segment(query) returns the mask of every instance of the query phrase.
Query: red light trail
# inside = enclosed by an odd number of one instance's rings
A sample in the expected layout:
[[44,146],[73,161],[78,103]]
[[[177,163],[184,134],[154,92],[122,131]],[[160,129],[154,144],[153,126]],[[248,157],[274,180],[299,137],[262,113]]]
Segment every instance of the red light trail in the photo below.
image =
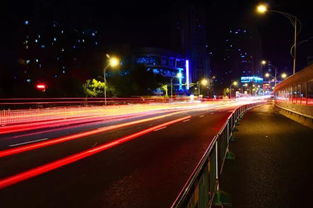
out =
[[124,123],[101,128],[89,131],[78,133],[71,135],[57,138],[32,144],[29,144],[22,146],[9,149],[0,151],[0,158],[32,150],[48,146],[73,140],[101,133],[119,128],[125,127],[150,121],[151,121],[171,116],[181,113],[179,112],[174,112],[176,113],[165,114],[167,115],[158,116],[150,118]]
[[86,150],[52,162],[17,174],[0,180],[0,189],[2,189],[20,182],[34,177],[56,169],[93,155],[116,146],[127,142],[144,135],[152,132],[163,127],[177,123],[187,119],[191,119],[191,116],[186,116],[184,117],[160,124],[146,129],[127,136],[122,137],[111,142]]

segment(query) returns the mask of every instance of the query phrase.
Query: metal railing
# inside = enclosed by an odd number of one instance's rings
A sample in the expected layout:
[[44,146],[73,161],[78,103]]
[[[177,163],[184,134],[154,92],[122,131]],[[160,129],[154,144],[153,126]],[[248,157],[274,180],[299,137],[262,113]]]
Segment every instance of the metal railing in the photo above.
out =
[[228,147],[237,121],[241,118],[246,111],[254,107],[264,103],[256,103],[252,104],[249,104],[238,107],[228,118],[225,124],[214,138],[209,146],[206,150],[203,156],[192,173],[188,180],[180,192],[178,196],[170,208],[206,208],[211,207],[215,196],[220,190],[219,183],[219,177],[222,171],[224,163],[226,156],[229,151]]

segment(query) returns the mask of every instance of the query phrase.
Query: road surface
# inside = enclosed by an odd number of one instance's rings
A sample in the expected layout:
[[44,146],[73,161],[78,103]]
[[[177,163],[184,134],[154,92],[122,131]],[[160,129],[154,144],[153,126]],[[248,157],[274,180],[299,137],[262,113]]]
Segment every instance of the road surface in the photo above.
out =
[[37,129],[2,134],[0,138],[0,193],[1,207],[116,207],[169,207],[175,199],[209,144],[231,113],[239,104],[173,110],[169,111],[158,111],[154,113],[124,118],[75,124],[54,127],[50,126]]

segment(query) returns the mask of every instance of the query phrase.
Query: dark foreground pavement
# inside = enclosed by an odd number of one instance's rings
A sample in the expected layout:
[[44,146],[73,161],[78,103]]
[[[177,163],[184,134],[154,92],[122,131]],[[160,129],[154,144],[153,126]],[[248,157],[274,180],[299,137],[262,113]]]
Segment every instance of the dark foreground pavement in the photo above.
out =
[[274,112],[272,105],[265,105],[254,109],[246,113],[238,128],[239,131],[234,134],[235,141],[230,144],[230,149],[236,156],[235,160],[227,160],[225,164],[221,180],[221,189],[231,195],[233,208],[276,208],[313,207],[313,130],[303,126]]

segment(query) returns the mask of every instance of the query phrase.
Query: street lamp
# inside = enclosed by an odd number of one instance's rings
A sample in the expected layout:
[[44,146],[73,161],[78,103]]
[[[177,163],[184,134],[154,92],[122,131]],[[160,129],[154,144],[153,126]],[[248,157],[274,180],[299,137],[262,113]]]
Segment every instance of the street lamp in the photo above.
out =
[[289,13],[275,10],[269,10],[267,4],[262,3],[262,4],[257,5],[256,9],[257,13],[262,14],[264,14],[268,12],[271,12],[283,15],[284,17],[288,18],[288,19],[294,28],[294,43],[291,48],[290,51],[291,55],[293,58],[293,74],[295,74],[296,64],[296,55],[297,37],[297,26],[299,25],[301,29],[301,23],[298,18],[294,15],[290,14]]
[[[271,64],[270,61],[263,60],[261,61],[261,65],[263,65],[263,66],[267,64],[269,66],[273,67],[274,69],[274,86],[276,86],[277,80],[277,67]],[[268,78],[272,75],[270,73],[266,72],[264,76],[267,78]]]
[[282,73],[281,76],[282,80],[283,79],[287,78],[288,75],[286,73]]
[[261,65],[266,65],[267,63],[267,61],[266,60],[262,60],[261,63]]
[[198,93],[199,97],[201,93],[201,85],[205,86],[208,85],[209,81],[207,79],[203,78],[202,80],[197,82],[198,86]]
[[108,58],[108,63],[104,68],[103,72],[104,84],[104,96],[105,106],[107,103],[107,101],[106,96],[107,98],[106,91],[107,86],[106,75],[106,70],[110,67],[114,68],[120,65],[120,59],[116,57],[112,57],[107,54],[106,53],[106,57]]
[[173,80],[174,78],[178,78],[179,79],[183,77],[182,73],[180,72],[178,73],[177,73],[175,77],[172,77],[170,81],[171,87],[171,99],[173,96]]
[[237,81],[233,81],[235,82],[232,82],[229,88],[229,92],[230,90],[229,95],[229,100],[231,97],[231,90],[232,84],[234,86],[238,86],[238,82]]

